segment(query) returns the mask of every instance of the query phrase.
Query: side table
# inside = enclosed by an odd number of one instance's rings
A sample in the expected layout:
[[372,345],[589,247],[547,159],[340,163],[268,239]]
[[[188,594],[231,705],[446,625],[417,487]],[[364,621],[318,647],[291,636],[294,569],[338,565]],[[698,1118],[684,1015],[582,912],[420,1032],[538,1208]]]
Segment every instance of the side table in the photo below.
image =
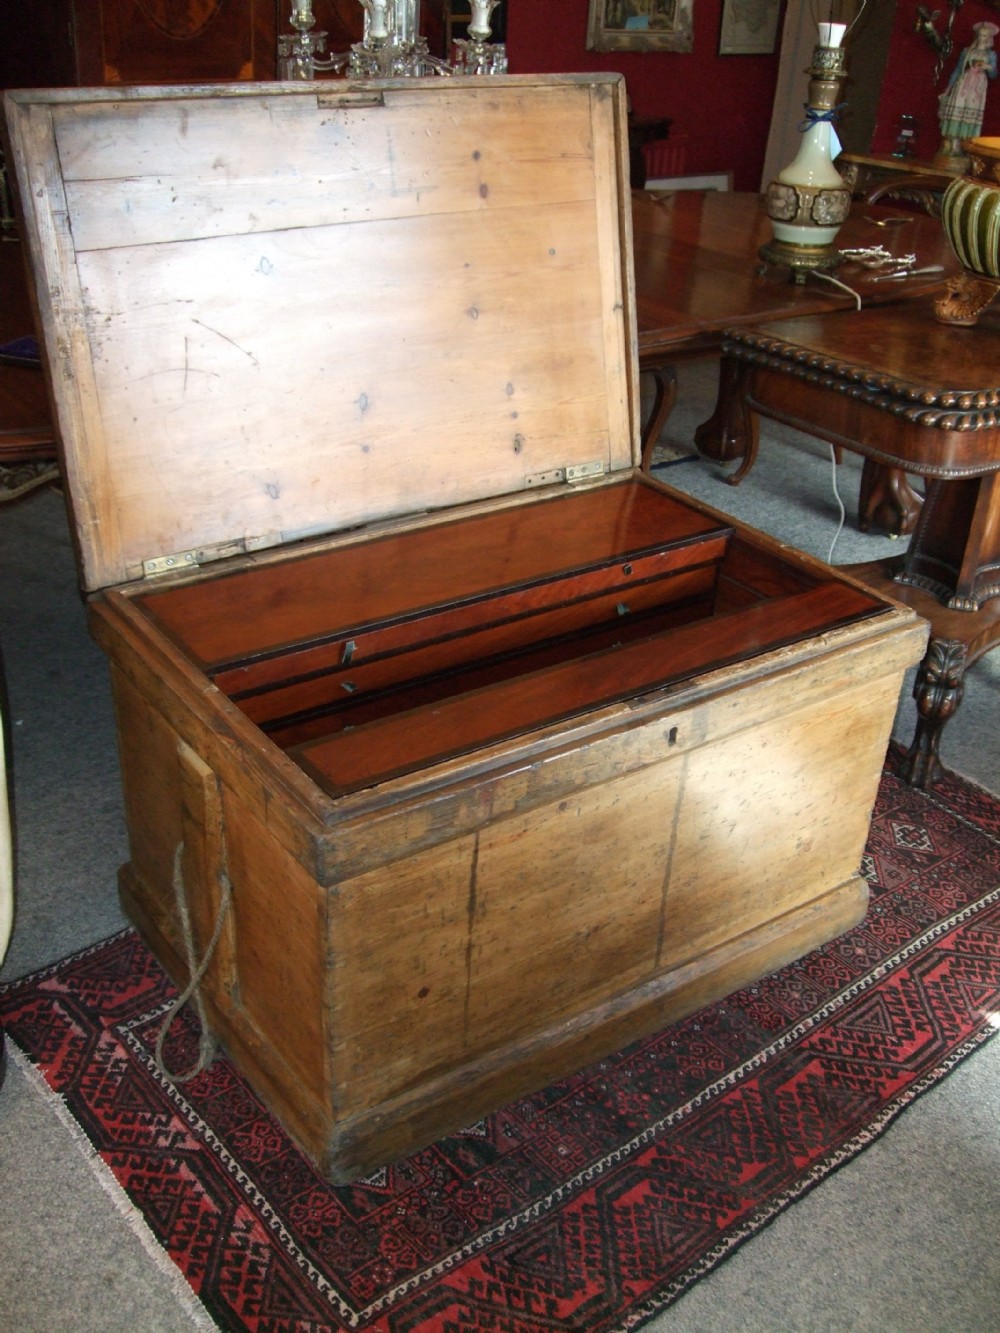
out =
[[720,396],[715,415],[697,432],[698,447],[713,457],[743,458],[747,468],[757,452],[757,415],[768,417],[862,455],[868,463],[924,477],[926,492],[906,554],[891,561],[851,567],[852,572],[928,618],[932,635],[916,681],[917,725],[906,763],[907,780],[924,789],[934,781],[942,729],[961,701],[965,671],[1000,641],[1000,323],[994,316],[967,330],[937,322],[931,299],[893,307],[780,321],[764,327],[729,329],[724,336]]
[[[926,177],[929,183],[941,175],[958,174],[955,170],[937,163],[913,158],[896,158],[889,155],[876,155],[845,152],[837,158],[836,167],[855,197],[867,198],[875,191],[884,189],[896,198],[909,200],[919,207],[926,209],[930,205],[936,215],[941,210],[933,204],[934,195],[941,193],[932,186],[929,190],[921,189],[917,178]],[[896,192],[893,188],[898,182],[901,188]]]

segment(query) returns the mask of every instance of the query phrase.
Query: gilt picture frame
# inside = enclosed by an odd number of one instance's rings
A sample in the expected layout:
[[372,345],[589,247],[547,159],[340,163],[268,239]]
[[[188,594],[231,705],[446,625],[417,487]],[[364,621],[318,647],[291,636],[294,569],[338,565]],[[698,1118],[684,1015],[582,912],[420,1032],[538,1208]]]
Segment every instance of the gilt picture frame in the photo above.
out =
[[776,47],[781,0],[723,0],[719,45],[719,55],[738,55],[773,54]]
[[589,0],[587,49],[600,52],[623,51],[650,52],[690,52],[693,48],[693,0]]

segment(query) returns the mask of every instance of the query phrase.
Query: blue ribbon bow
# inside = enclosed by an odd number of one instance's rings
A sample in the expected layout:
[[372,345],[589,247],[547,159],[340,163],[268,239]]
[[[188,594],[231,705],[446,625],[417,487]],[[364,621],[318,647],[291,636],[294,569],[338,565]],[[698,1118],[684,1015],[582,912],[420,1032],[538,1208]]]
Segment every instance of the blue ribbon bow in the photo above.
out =
[[844,102],[827,111],[820,111],[804,103],[804,109],[806,113],[806,118],[798,127],[799,132],[804,132],[815,124],[827,122],[834,124],[842,111],[848,103]]

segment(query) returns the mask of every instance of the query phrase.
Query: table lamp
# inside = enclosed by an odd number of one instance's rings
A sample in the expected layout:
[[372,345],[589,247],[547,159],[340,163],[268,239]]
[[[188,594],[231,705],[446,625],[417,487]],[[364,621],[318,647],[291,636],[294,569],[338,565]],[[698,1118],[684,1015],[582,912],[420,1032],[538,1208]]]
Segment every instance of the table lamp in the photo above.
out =
[[766,212],[772,224],[773,237],[760,248],[759,255],[765,262],[788,266],[797,281],[803,281],[809,271],[834,269],[842,260],[834,244],[838,230],[850,212],[851,192],[833,163],[840,150],[835,128],[841,89],[846,73],[843,40],[852,24],[830,21],[817,23],[819,38],[809,69],[808,99],[800,127],[801,143],[795,158],[770,183],[766,192]]

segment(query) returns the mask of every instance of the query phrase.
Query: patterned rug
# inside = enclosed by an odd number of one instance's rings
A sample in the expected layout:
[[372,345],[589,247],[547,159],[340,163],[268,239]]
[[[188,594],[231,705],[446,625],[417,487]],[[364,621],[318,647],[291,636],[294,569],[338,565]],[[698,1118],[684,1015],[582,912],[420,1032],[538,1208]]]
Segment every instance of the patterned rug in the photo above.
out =
[[[0,1023],[57,1095],[95,1150],[96,1169],[113,1173],[124,1208],[135,1211],[193,1289],[207,1315],[222,1329],[285,1330],[449,1330],[524,1333],[635,1328],[663,1309],[771,1219],[884,1131],[896,1116],[992,1034],[1000,1004],[1000,802],[948,773],[929,796],[905,786],[890,769],[884,773],[864,866],[872,886],[872,905],[862,925],[797,963],[702,1012],[349,1188],[325,1185],[224,1059],[180,1089],[157,1076],[152,1047],[173,988],[131,931],[0,990]],[[196,1028],[181,1021],[169,1059],[174,1068],[195,1054]]]

